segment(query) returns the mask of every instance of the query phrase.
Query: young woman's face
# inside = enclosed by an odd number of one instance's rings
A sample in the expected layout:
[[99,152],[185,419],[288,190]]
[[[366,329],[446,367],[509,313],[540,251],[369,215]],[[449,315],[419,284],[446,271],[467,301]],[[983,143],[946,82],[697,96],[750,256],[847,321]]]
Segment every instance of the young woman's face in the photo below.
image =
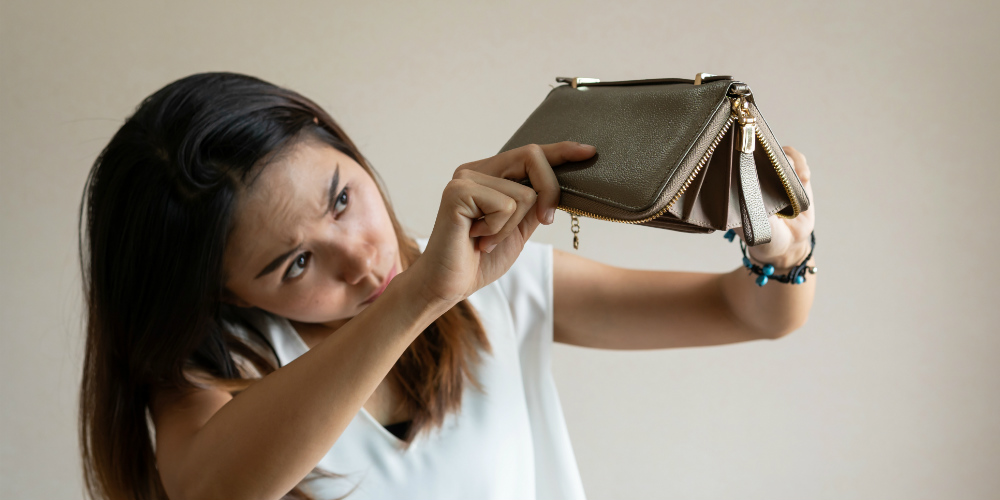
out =
[[291,146],[281,158],[266,166],[251,187],[241,193],[234,209],[234,225],[224,257],[225,284],[235,303],[245,307],[254,306],[294,321],[338,325],[367,307],[401,268],[398,242],[384,202],[373,179],[357,162],[335,148],[312,138],[307,138]]

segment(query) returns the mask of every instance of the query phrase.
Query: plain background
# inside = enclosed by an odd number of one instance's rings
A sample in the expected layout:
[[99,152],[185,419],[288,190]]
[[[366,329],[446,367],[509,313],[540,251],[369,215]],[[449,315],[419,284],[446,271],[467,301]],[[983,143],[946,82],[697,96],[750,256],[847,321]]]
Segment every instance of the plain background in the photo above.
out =
[[[734,75],[750,83],[776,137],[806,153],[812,168],[817,218],[818,293],[810,319],[803,329],[779,341],[671,351],[610,352],[557,345],[553,365],[583,481],[590,498],[894,499],[995,498],[1000,487],[1000,384],[997,287],[998,102],[998,8],[995,2],[559,2],[327,2],[315,0],[215,2],[3,1],[0,17],[0,198],[2,202],[0,396],[0,498],[81,498],[75,407],[82,346],[76,239],[77,208],[85,176],[98,152],[141,99],[171,81],[195,72],[221,70],[248,72],[316,99],[341,123],[384,177],[403,223],[418,237],[429,234],[443,187],[458,164],[494,155],[562,75],[618,79],[694,76],[699,71]],[[625,267],[726,272],[739,266],[740,250],[717,234],[692,235],[583,219],[580,255]],[[568,215],[559,211],[555,225],[539,229],[534,239],[572,251]]]

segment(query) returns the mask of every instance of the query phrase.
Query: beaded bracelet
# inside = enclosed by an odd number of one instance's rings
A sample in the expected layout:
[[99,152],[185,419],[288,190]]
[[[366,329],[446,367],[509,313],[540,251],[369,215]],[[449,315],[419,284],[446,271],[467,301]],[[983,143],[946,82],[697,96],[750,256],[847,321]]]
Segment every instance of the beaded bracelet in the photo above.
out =
[[[795,284],[801,284],[806,281],[805,273],[814,274],[819,270],[816,266],[807,266],[806,264],[812,256],[815,245],[815,236],[813,231],[810,236],[811,244],[810,252],[801,263],[791,268],[787,274],[775,276],[773,274],[775,269],[772,264],[766,264],[762,267],[752,263],[747,254],[745,243],[741,240],[740,245],[743,256],[743,265],[753,274],[759,275],[756,280],[757,286],[763,286],[767,284],[769,280],[773,280],[784,283]],[[731,242],[735,239],[736,235],[735,230],[731,229],[725,233],[724,237]]]

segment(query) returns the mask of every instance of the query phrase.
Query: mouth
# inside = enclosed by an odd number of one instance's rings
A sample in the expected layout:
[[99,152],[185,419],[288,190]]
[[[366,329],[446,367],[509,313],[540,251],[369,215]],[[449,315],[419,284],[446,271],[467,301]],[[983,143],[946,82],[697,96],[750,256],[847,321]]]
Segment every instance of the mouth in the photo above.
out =
[[397,268],[395,263],[388,273],[384,281],[376,291],[366,300],[361,305],[366,305],[372,303],[376,299],[384,292],[388,285],[390,281],[394,278],[397,273]]

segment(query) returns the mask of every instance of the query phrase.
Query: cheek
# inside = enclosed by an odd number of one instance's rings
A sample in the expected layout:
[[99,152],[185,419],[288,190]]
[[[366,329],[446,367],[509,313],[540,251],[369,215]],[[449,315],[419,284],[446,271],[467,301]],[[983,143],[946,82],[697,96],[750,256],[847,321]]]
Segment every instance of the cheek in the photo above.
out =
[[380,220],[379,224],[381,229],[379,236],[380,250],[388,259],[394,262],[398,260],[399,244],[391,219],[384,204],[380,204],[379,212]]
[[395,233],[386,207],[375,185],[366,186],[363,202],[359,206],[361,214],[358,218],[359,227],[355,228],[363,233],[369,241],[378,241],[380,250],[392,246],[395,242]]
[[275,298],[270,312],[295,320],[303,322],[323,322],[341,318],[354,312],[348,303],[348,299],[345,288],[322,278],[314,275],[315,280],[301,283],[292,291]]

